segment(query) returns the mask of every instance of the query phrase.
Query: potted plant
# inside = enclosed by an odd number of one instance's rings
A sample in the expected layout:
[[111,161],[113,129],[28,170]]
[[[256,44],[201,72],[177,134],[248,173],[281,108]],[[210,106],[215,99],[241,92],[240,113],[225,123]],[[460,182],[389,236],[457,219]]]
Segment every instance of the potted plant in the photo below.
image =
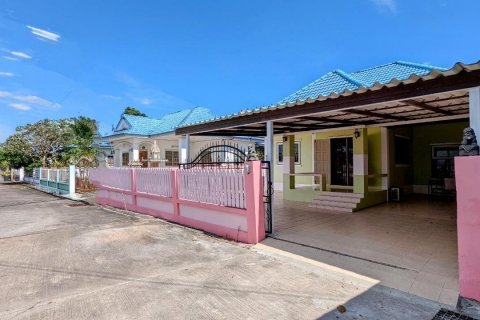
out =
[[2,172],[3,180],[6,181],[11,181],[11,171],[9,170],[4,171]]

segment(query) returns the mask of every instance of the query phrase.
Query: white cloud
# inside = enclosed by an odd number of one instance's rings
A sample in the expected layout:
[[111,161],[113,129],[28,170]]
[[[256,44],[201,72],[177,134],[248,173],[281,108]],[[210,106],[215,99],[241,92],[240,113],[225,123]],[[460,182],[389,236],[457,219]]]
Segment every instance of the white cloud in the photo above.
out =
[[368,0],[371,2],[375,4],[378,9],[382,10],[386,10],[392,13],[396,13],[397,11],[397,5],[396,0]]
[[14,57],[8,56],[3,56],[3,58],[9,60],[14,61],[18,61],[19,59]]
[[8,72],[0,72],[0,77],[13,77],[14,75],[14,73]]
[[60,35],[55,33],[51,32],[38,28],[31,26],[26,26],[27,28],[31,30],[32,34],[36,35],[40,39],[46,39],[54,42],[58,42],[61,37]]
[[23,52],[17,51],[10,51],[10,54],[13,56],[20,58],[26,59],[30,59],[33,57]]
[[144,98],[140,100],[140,103],[144,105],[150,105],[152,102],[152,100],[147,98]]
[[23,111],[27,111],[31,110],[31,107],[27,105],[18,103],[12,103],[8,105],[10,106],[10,107],[15,109],[18,110]]
[[59,109],[62,105],[34,95],[22,95],[16,94],[6,91],[0,91],[0,100],[4,100],[4,102],[10,102],[17,105],[22,104],[28,103],[28,104],[49,109]]
[[104,98],[115,100],[118,100],[123,99],[119,96],[110,95],[106,94],[107,95],[102,95],[103,99]]

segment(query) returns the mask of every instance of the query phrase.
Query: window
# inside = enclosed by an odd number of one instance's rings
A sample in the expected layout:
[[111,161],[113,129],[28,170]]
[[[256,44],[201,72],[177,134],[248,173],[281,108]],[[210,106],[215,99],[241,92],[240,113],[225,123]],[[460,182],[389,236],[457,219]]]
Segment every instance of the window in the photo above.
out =
[[129,154],[127,151],[126,153],[122,153],[122,166],[128,166],[129,162]]
[[[301,162],[301,142],[299,141],[295,141],[294,144],[294,163],[296,164],[300,164]],[[283,144],[284,143],[281,142],[277,143],[277,164],[282,164],[283,162],[283,158],[284,154],[283,149]]]
[[179,155],[178,151],[167,151],[169,150],[165,151],[165,156],[167,161],[166,164],[168,166],[174,166],[178,165],[179,161]]
[[277,163],[279,164],[283,163],[283,143],[278,143],[277,146]]

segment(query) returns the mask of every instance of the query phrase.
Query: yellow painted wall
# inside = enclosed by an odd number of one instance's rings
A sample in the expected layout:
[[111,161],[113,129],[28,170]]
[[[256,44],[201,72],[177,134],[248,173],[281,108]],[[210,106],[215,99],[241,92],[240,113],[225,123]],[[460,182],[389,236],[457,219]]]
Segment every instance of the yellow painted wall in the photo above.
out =
[[[295,141],[301,141],[301,163],[295,166],[295,172],[313,172],[314,168],[313,159],[313,139],[329,139],[329,138],[353,136],[354,129],[346,129],[344,130],[336,130],[313,133],[299,133],[295,134]],[[369,174],[378,174],[382,173],[381,150],[381,128],[368,128],[367,132],[368,146],[368,150]],[[312,183],[312,177],[296,177],[297,189],[290,189],[284,188],[284,198],[290,200],[309,202],[313,199],[316,193],[310,186]],[[282,142],[282,135],[274,137],[275,145],[275,151],[274,182],[278,185],[283,183],[283,169],[282,165],[277,163],[278,144]],[[381,179],[370,179],[369,184],[373,186],[381,186]],[[359,150],[354,138],[354,153]]]
[[[301,173],[304,172],[313,172],[312,137],[312,133],[302,133],[298,134],[295,134],[295,142],[300,141],[300,164],[295,164],[295,172]],[[274,176],[274,182],[280,184],[278,183],[283,183],[283,165],[277,162],[278,158],[278,144],[282,143],[282,136],[274,136],[275,159]],[[306,184],[311,185],[312,181],[312,177],[296,177],[296,184]]]

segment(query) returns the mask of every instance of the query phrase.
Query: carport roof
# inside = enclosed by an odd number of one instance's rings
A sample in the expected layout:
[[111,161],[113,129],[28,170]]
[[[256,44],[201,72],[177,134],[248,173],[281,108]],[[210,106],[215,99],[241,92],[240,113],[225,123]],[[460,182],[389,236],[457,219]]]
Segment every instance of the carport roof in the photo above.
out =
[[[274,105],[249,110],[192,124],[176,129],[176,134],[221,135],[241,135],[266,136],[265,121],[275,120],[275,133],[282,133],[317,130],[340,127],[379,124],[383,125],[393,122],[403,122],[422,119],[433,119],[440,120],[446,118],[456,119],[468,117],[468,93],[466,89],[480,85],[480,61],[472,64],[457,63],[450,70],[421,64],[397,62],[347,74],[338,70],[328,76],[332,82],[322,86],[317,83],[320,79],[305,87]],[[327,92],[333,88],[340,92]]]

